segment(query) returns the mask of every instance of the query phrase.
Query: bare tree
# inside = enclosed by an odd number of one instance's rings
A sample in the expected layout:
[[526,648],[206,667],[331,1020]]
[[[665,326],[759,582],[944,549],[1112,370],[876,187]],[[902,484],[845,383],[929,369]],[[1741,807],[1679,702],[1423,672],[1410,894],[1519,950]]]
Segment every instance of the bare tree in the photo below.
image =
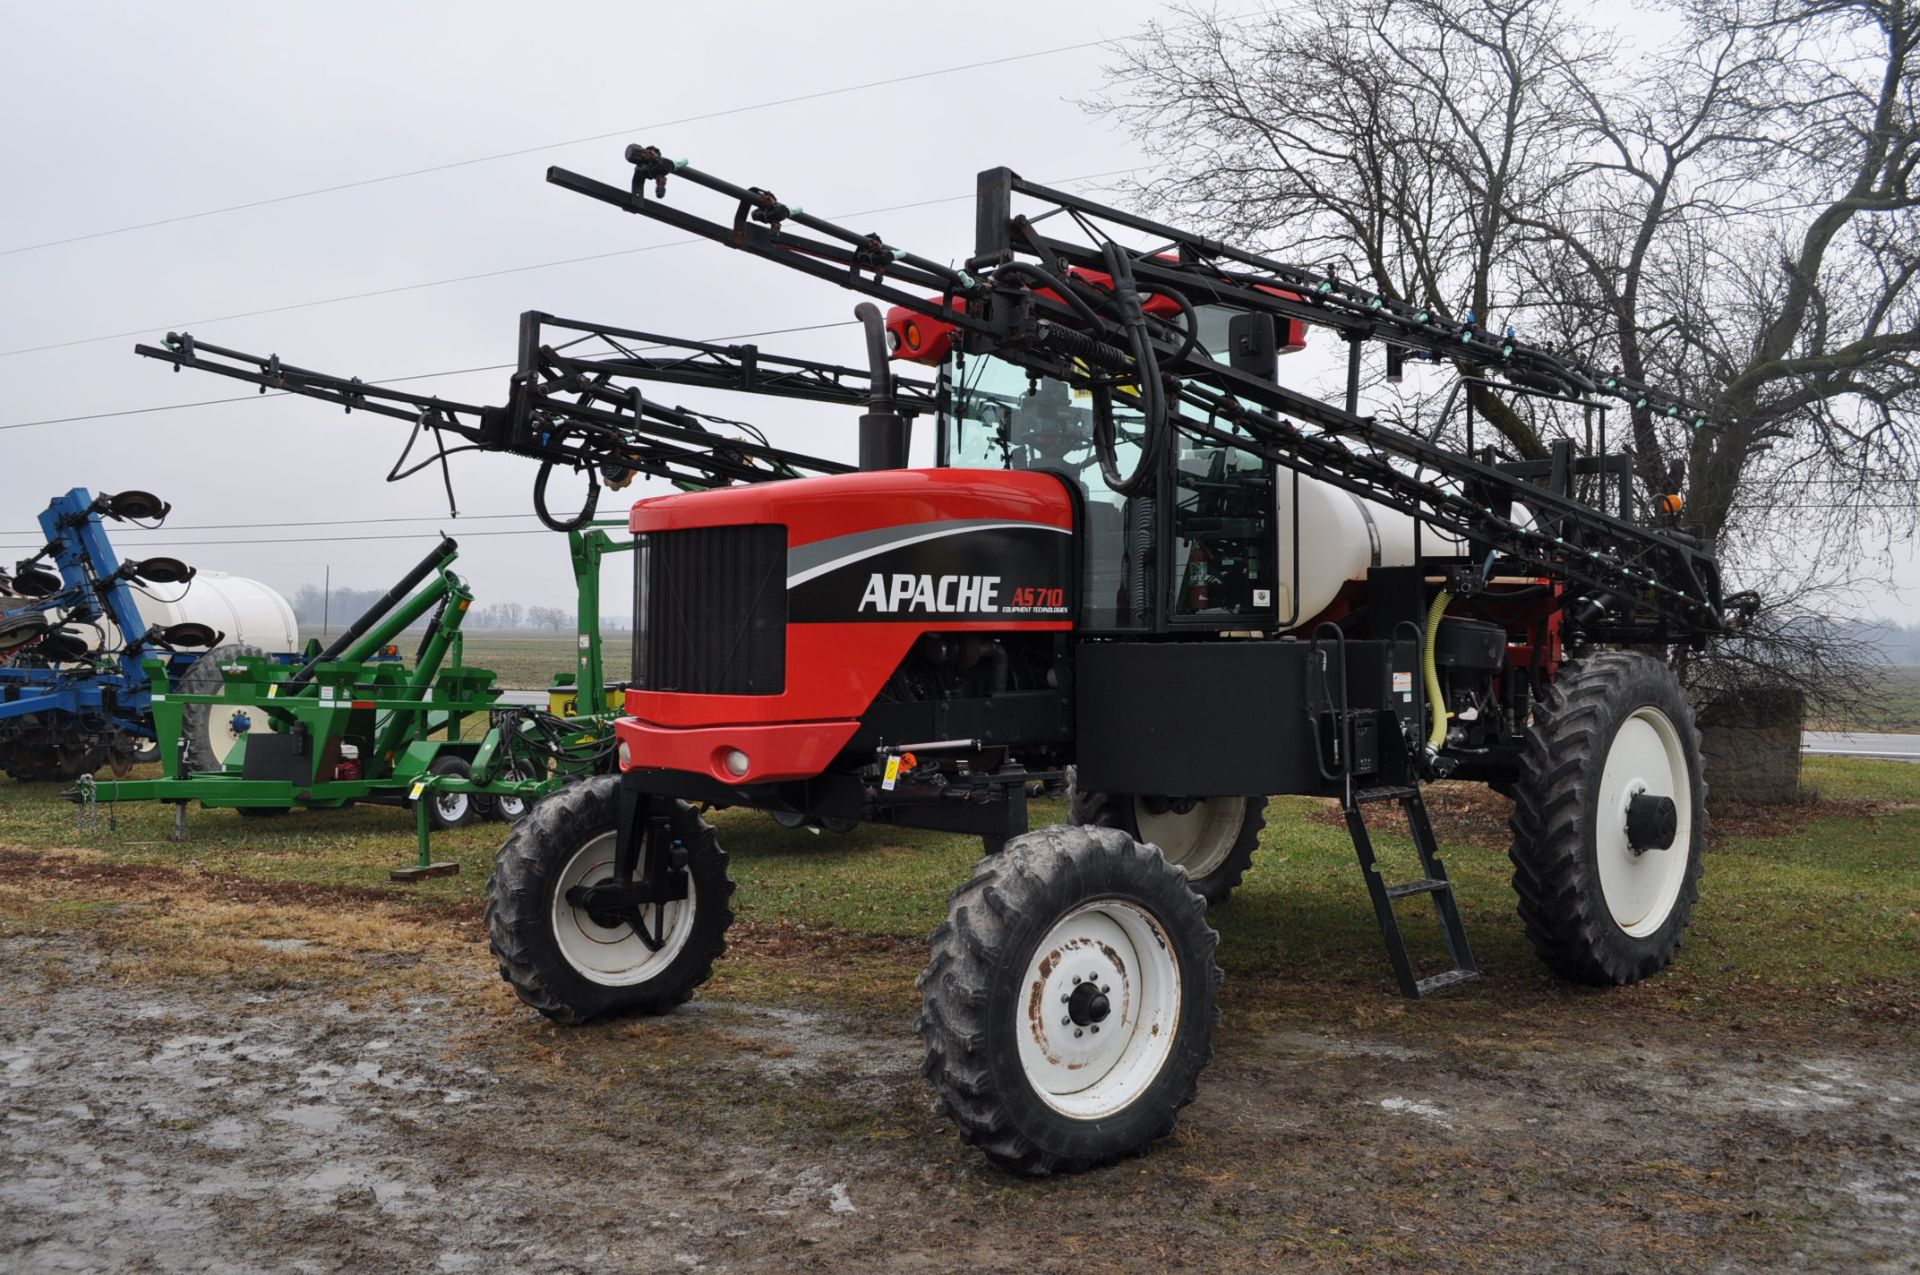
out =
[[[1849,660],[1815,622],[1837,594],[1871,579],[1876,538],[1883,554],[1913,529],[1920,464],[1920,184],[1920,4],[1913,0],[1687,0],[1639,13],[1641,32],[1596,30],[1555,0],[1330,0],[1234,19],[1192,9],[1125,45],[1107,97],[1090,105],[1129,124],[1164,174],[1137,187],[1142,201],[1279,256],[1348,272],[1382,293],[1495,329],[1510,326],[1595,364],[1677,389],[1712,410],[1706,430],[1634,407],[1623,430],[1648,493],[1685,491],[1689,519],[1719,538],[1731,571],[1769,596],[1756,659],[1773,644],[1820,653],[1788,662],[1828,674]],[[1539,457],[1551,437],[1586,428],[1568,408],[1474,389],[1472,405],[1515,456]],[[1431,398],[1415,391],[1374,405],[1388,416],[1430,417]]]

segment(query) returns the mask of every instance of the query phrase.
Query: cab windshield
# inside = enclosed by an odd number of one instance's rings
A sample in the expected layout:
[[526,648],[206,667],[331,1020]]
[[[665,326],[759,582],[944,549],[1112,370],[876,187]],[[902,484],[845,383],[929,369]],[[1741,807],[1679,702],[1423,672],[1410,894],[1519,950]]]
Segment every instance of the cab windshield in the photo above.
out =
[[[1152,547],[1163,534],[1171,539],[1172,556],[1163,603],[1173,623],[1244,628],[1274,614],[1274,490],[1271,464],[1244,451],[1181,434],[1173,477],[1171,519],[1159,517],[1152,500],[1124,498],[1102,479],[1092,440],[1094,418],[1091,396],[1056,380],[1032,377],[1020,367],[993,356],[956,356],[943,366],[942,465],[965,468],[1051,470],[1076,482],[1085,502],[1081,623],[1086,629],[1135,628],[1152,624],[1156,568]],[[1117,466],[1128,473],[1138,461],[1141,417],[1116,395]]]

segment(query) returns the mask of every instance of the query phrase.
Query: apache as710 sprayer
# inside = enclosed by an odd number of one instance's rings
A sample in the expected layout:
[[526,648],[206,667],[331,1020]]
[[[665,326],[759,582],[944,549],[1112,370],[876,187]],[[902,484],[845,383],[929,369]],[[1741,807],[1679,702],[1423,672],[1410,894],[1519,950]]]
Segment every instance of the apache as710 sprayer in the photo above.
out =
[[[989,851],[952,899],[921,982],[927,1074],[965,1139],[1023,1173],[1083,1169],[1141,1149],[1169,1130],[1208,1059],[1220,976],[1205,912],[1242,879],[1273,793],[1340,799],[1401,987],[1411,996],[1472,977],[1476,970],[1420,794],[1437,777],[1485,781],[1515,796],[1514,881],[1533,946],[1559,975],[1589,983],[1631,983],[1670,963],[1696,900],[1706,820],[1698,732],[1665,652],[1736,628],[1754,600],[1722,596],[1712,544],[1678,526],[1670,493],[1635,494],[1628,458],[1555,447],[1549,460],[1514,462],[1386,428],[1357,412],[1363,343],[1465,369],[1481,387],[1595,407],[1608,398],[1698,427],[1702,413],[1648,387],[1327,277],[993,171],[981,175],[974,252],[956,269],[634,146],[624,186],[552,169],[556,184],[892,305],[865,305],[867,375],[742,352],[570,362],[529,332],[505,409],[456,406],[173,342],[152,355],[362,407],[381,395],[429,429],[579,468],[615,487],[635,468],[697,488],[636,503],[634,667],[618,732],[621,772],[546,797],[502,848],[487,910],[494,952],[522,1000],[559,1021],[672,1009],[708,977],[732,917],[726,856],[700,808],[748,806],[807,821],[850,819],[981,835]],[[626,381],[650,379],[862,405],[857,473],[744,439],[704,441]],[[1313,326],[1349,340],[1353,361],[1344,407],[1281,387],[1276,363]],[[1406,810],[1422,870],[1416,881],[1383,881],[1364,817],[1385,801]],[[1418,978],[1402,941],[1395,903],[1415,895],[1436,905],[1453,967]],[[1028,831],[1028,796],[1070,787],[1073,825]],[[906,468],[913,417],[932,416],[937,467]],[[711,218],[664,200],[670,183],[724,206]],[[936,369],[932,386],[889,374],[891,355]]]

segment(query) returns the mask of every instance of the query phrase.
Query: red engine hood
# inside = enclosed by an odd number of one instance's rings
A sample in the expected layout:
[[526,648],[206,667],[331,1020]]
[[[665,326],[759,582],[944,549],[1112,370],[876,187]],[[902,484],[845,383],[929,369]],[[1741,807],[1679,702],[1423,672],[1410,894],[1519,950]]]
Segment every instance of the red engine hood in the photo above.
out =
[[1073,502],[1064,484],[1052,475],[1016,471],[935,469],[880,471],[782,481],[647,499],[632,507],[629,526],[637,534],[747,525],[778,525],[787,529],[785,691],[774,695],[712,695],[633,689],[626,695],[629,714],[666,727],[856,719],[865,712],[914,642],[927,632],[1064,630],[1072,627],[1073,588]]

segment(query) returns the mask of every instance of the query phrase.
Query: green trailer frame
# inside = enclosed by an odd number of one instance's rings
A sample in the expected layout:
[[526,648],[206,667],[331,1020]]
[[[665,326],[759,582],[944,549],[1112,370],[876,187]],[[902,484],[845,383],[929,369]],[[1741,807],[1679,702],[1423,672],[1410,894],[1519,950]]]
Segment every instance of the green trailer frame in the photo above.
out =
[[[415,808],[418,863],[392,874],[403,881],[458,870],[431,858],[431,803],[442,794],[465,793],[484,800],[535,801],[572,780],[610,768],[617,711],[606,684],[599,625],[599,572],[605,555],[631,550],[633,541],[606,534],[618,522],[599,522],[567,533],[578,602],[576,667],[549,690],[550,706],[564,699],[592,711],[558,714],[539,706],[502,706],[494,672],[463,666],[461,626],[474,598],[468,584],[451,570],[459,546],[448,538],[330,647],[299,668],[252,656],[223,661],[218,694],[182,694],[168,686],[163,660],[147,661],[164,776],[146,780],[83,780],[73,794],[82,803],[161,801],[176,804],[176,837],[185,837],[185,805],[256,811],[340,808],[364,802]],[[183,745],[187,709],[199,705],[263,715],[271,729],[241,736],[220,769],[191,770]],[[427,630],[412,668],[376,659],[397,637],[431,612]],[[466,775],[436,771],[435,764],[450,755],[466,764]],[[485,714],[487,728],[473,739],[462,734],[467,719]]]

